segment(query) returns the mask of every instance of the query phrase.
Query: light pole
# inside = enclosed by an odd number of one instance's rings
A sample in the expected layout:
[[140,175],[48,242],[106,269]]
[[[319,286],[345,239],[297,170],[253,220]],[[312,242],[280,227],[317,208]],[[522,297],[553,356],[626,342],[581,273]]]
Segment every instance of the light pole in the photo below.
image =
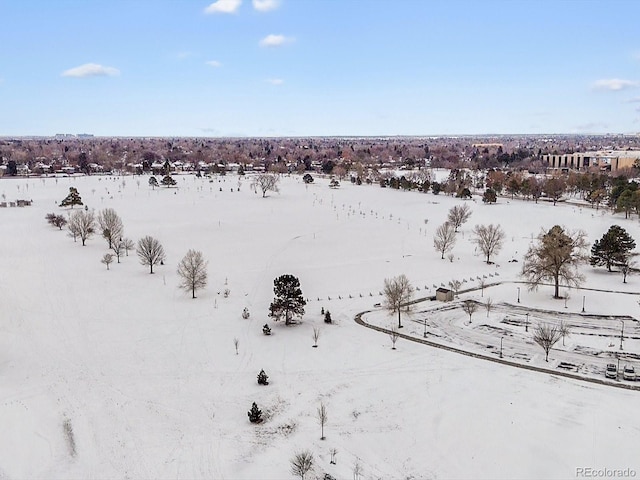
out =
[[517,303],[520,303],[520,287],[517,287]]
[[622,325],[620,339],[620,350],[624,349],[623,348],[623,343],[624,325],[624,321],[622,320],[620,320]]
[[525,331],[528,332],[529,317],[529,313],[527,311],[526,316]]
[[500,342],[500,352],[499,357],[502,358],[503,358],[503,338],[505,337],[501,337]]
[[582,309],[582,313],[586,312],[585,311],[585,297],[587,297],[583,295]]

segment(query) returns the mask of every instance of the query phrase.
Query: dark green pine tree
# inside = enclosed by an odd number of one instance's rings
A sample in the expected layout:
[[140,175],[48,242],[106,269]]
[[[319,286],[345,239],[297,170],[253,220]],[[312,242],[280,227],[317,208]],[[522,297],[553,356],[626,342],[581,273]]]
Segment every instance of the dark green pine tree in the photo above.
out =
[[248,413],[248,416],[251,423],[261,423],[262,421],[262,411],[260,410],[255,402],[253,402],[251,409]]
[[613,224],[600,240],[596,240],[591,250],[590,264],[593,266],[606,266],[608,271],[611,272],[611,267],[615,265],[620,265],[626,263],[630,251],[635,248],[635,241],[624,228]]
[[60,206],[62,207],[71,206],[72,208],[76,205],[83,205],[82,199],[78,192],[78,190],[74,187],[69,187],[69,194],[61,201]]
[[162,185],[164,185],[168,187],[176,185],[177,182],[169,175],[165,175],[161,181]]
[[483,202],[486,203],[496,203],[497,199],[497,197],[496,193],[493,189],[487,188],[483,195]]
[[270,312],[269,315],[277,321],[284,317],[286,325],[292,324],[293,315],[301,317],[305,312],[304,307],[307,303],[303,298],[299,280],[295,276],[288,274],[284,274],[274,280],[274,289],[275,297],[269,308]]

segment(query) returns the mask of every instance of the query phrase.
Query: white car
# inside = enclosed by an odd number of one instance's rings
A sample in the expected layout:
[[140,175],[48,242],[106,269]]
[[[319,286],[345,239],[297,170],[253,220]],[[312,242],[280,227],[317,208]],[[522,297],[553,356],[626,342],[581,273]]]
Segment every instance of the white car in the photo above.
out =
[[623,375],[623,379],[626,380],[631,380],[635,381],[636,380],[636,376],[634,367],[629,365],[624,366]]
[[617,378],[618,373],[616,364],[610,363],[611,364],[607,364],[605,375],[608,378],[613,378],[613,379]]

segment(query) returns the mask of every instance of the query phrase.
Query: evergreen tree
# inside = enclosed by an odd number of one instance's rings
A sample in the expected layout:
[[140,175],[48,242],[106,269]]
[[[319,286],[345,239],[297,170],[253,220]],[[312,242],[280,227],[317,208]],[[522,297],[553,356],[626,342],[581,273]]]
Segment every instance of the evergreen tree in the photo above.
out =
[[257,380],[258,384],[263,385],[268,385],[268,377],[262,368],[257,377]]
[[165,175],[161,181],[162,185],[169,187],[176,185],[177,182],[169,175]]
[[483,199],[482,199],[484,203],[496,203],[497,199],[497,197],[496,193],[493,189],[489,188],[487,189],[486,189],[483,195]]
[[248,412],[248,416],[251,423],[261,423],[262,421],[262,411],[258,408],[256,403],[254,401],[251,408],[252,409]]
[[330,312],[328,310],[325,312],[324,321],[326,323],[332,323],[332,320]]
[[625,189],[622,193],[617,199],[616,204],[616,211],[624,211],[625,215],[625,218],[629,218],[629,215],[637,204],[635,195],[633,190],[629,189]]
[[625,229],[617,225],[612,225],[600,240],[596,240],[593,245],[591,251],[590,264],[593,266],[606,266],[610,273],[612,265],[622,265],[626,263],[629,256],[629,252],[634,249],[636,245],[634,240]]
[[284,317],[286,325],[292,324],[293,315],[302,316],[305,312],[304,307],[307,303],[303,298],[299,280],[295,276],[288,274],[284,274],[274,280],[274,289],[275,297],[269,308],[270,312],[269,315],[277,321]]
[[76,205],[83,205],[82,199],[78,192],[78,190],[74,187],[69,187],[69,194],[61,201],[60,206],[62,207],[71,206],[72,208]]

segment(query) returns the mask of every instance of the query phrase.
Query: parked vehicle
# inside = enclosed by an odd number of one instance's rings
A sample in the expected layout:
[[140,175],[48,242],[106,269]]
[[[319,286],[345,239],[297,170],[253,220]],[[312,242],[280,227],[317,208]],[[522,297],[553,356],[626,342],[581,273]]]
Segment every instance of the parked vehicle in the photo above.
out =
[[636,380],[636,376],[634,367],[629,365],[624,366],[623,375],[623,379],[628,380]]
[[611,363],[606,366],[605,376],[608,378],[613,378],[613,379],[617,378],[618,373],[616,364]]

